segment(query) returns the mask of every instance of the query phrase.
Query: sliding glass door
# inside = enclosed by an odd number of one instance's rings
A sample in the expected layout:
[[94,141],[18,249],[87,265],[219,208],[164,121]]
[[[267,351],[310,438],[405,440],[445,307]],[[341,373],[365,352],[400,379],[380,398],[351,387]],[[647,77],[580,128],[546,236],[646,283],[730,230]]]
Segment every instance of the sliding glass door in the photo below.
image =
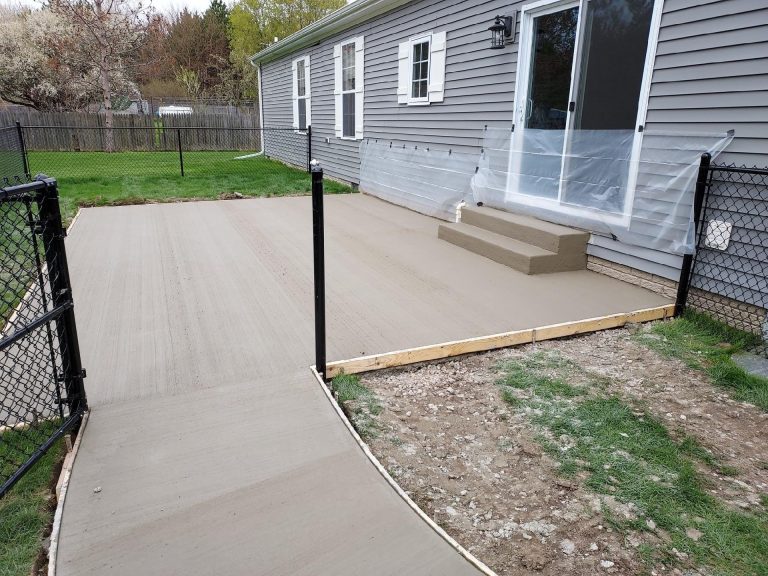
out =
[[512,155],[517,158],[510,164],[510,193],[541,200],[545,204],[555,202],[564,209],[571,207],[622,214],[626,211],[628,183],[632,156],[636,150],[638,110],[645,71],[649,35],[654,8],[654,0],[582,0],[577,2],[543,1],[524,7],[522,13],[516,105],[517,118]]

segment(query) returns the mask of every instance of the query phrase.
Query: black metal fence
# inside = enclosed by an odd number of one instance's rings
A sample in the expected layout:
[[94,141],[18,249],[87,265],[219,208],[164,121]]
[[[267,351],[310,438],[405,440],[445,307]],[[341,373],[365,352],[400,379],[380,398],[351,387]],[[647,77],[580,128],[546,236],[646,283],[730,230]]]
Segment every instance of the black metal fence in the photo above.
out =
[[[57,169],[64,174],[88,172],[89,164],[109,161],[124,175],[153,173],[157,175],[182,176],[217,171],[239,174],[244,171],[267,170],[271,164],[262,161],[272,159],[303,169],[309,170],[310,148],[310,134],[285,127],[249,128],[184,127],[168,128],[159,123],[152,127],[115,127],[110,129],[102,127],[58,126],[21,126],[30,172],[46,170],[60,178]],[[103,156],[99,153],[128,152],[137,154]]]
[[85,373],[81,365],[70,283],[56,180],[46,178],[0,189],[0,393],[0,497],[13,486],[59,437],[78,427],[87,406],[83,383]]
[[697,230],[698,235],[696,255],[691,258],[687,285],[681,284],[686,294],[681,304],[706,312],[732,326],[762,336],[764,343],[768,338],[768,319],[766,315],[768,307],[768,169],[750,168],[709,164],[708,157],[703,157],[696,200]]

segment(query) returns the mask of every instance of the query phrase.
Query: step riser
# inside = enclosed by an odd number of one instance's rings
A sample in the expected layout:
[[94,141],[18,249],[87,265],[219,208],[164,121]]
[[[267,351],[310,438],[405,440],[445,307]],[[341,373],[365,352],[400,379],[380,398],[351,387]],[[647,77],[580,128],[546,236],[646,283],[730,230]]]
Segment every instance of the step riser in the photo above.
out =
[[453,244],[526,274],[535,274],[577,270],[584,269],[586,265],[586,254],[564,254],[536,255],[532,256],[521,254],[489,241],[469,235],[448,225],[441,224],[438,229],[438,237]]
[[492,214],[465,209],[462,211],[461,222],[518,240],[544,249],[552,252],[564,254],[585,253],[588,235],[584,233],[575,233],[571,235],[561,235],[555,234],[529,226],[511,223],[496,217]]

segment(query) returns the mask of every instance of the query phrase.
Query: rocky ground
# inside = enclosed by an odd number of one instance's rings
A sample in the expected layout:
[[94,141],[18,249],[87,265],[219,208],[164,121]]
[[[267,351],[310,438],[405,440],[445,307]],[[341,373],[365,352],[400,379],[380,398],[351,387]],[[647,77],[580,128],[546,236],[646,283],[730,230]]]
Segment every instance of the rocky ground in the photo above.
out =
[[[672,435],[691,435],[718,459],[718,468],[700,467],[709,480],[706,488],[734,510],[763,510],[762,495],[768,493],[768,414],[751,405],[731,400],[725,392],[714,387],[703,374],[651,350],[633,338],[634,327],[465,357],[460,359],[363,375],[361,382],[377,396],[383,410],[375,416],[378,432],[368,441],[374,453],[410,496],[457,540],[500,575],[541,574],[709,574],[673,547],[665,561],[649,560],[647,552],[667,538],[630,503],[622,502],[608,494],[596,494],[585,487],[585,474],[563,477],[556,462],[540,445],[541,430],[530,420],[530,408],[514,407],[503,400],[497,383],[500,363],[544,350],[554,351],[590,373],[602,377],[603,394],[617,396],[632,406],[640,406],[665,424]],[[628,530],[619,528],[616,519],[646,522],[649,529]],[[701,534],[692,527],[687,536],[697,541]]]

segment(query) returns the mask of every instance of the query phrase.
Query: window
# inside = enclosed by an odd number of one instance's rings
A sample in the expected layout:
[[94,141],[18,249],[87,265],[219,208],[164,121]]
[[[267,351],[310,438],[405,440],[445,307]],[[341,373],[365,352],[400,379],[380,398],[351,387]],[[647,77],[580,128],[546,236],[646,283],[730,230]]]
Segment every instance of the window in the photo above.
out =
[[427,39],[412,45],[412,59],[411,92],[410,96],[412,100],[421,99],[426,99],[428,96],[429,64],[429,49],[430,41]]
[[404,42],[399,45],[398,103],[413,105],[428,105],[434,102],[442,102],[444,98],[444,80],[445,70],[446,32],[439,32],[421,35]]
[[342,136],[354,138],[355,132],[355,41],[342,45],[342,96]]
[[304,132],[311,123],[310,73],[309,56],[295,60],[292,67],[293,91],[293,126],[297,131]]
[[336,137],[348,139],[363,139],[363,78],[364,68],[363,37],[358,37],[334,46],[336,113]]

